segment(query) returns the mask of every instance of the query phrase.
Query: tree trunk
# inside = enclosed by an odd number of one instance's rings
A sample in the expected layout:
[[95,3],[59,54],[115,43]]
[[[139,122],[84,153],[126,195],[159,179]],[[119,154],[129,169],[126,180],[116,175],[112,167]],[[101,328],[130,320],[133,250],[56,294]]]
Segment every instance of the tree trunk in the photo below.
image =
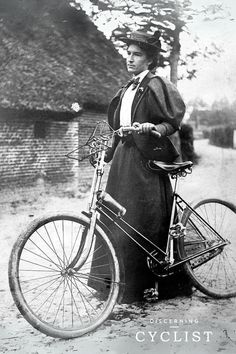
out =
[[180,54],[180,47],[181,49],[180,42],[180,38],[179,40],[180,32],[180,28],[179,30],[177,26],[174,32],[174,38],[172,50],[170,56],[170,78],[171,82],[177,86],[178,76],[178,65]]
[[[170,81],[176,86],[177,86],[178,78],[178,65],[180,54],[180,42],[179,37],[180,33],[180,29],[176,26],[176,28],[174,32],[174,38],[172,50],[171,52],[169,62],[170,60]],[[177,132],[171,136],[171,139],[174,144],[177,148],[180,153],[180,156],[179,160],[181,161],[182,160],[181,147],[179,132]]]
[[178,65],[179,57],[179,53],[175,52],[173,53],[171,53],[170,68],[170,79],[173,84],[177,86],[178,76]]

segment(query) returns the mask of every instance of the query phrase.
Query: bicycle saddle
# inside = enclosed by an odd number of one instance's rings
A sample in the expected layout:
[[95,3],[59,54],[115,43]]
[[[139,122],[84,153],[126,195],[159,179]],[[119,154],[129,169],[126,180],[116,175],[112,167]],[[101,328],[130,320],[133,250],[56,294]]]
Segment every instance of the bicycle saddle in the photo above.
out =
[[172,174],[175,174],[185,172],[187,173],[187,169],[191,171],[192,164],[193,165],[192,161],[178,162],[170,164],[161,161],[149,160],[147,164],[147,167],[153,171],[160,172],[160,171]]

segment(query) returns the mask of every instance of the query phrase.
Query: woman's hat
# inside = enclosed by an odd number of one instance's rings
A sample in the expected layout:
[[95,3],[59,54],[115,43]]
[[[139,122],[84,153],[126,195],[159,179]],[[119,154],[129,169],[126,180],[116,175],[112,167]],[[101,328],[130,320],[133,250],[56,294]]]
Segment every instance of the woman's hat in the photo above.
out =
[[118,39],[129,45],[129,44],[133,43],[140,44],[144,45],[148,47],[154,48],[161,52],[167,52],[161,48],[160,36],[160,32],[158,31],[157,31],[153,34],[149,34],[144,32],[138,31],[136,31],[131,33],[126,37],[119,37]]

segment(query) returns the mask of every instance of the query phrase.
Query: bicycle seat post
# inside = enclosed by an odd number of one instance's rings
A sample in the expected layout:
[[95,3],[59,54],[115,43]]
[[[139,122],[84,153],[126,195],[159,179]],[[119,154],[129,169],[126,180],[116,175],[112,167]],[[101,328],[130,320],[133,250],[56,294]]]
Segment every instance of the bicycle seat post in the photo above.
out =
[[176,181],[174,181],[173,196],[172,209],[171,213],[170,226],[172,226],[174,222],[174,220],[176,209],[176,197],[178,189],[179,183],[179,175],[177,174],[171,177]]
[[179,175],[177,174],[170,176],[175,180],[174,183],[173,193],[172,200],[172,205],[170,221],[169,227],[167,244],[166,249],[167,258],[166,260],[172,264],[174,263],[174,244],[172,236],[170,234],[170,230],[174,223],[176,212],[176,199],[179,182]]

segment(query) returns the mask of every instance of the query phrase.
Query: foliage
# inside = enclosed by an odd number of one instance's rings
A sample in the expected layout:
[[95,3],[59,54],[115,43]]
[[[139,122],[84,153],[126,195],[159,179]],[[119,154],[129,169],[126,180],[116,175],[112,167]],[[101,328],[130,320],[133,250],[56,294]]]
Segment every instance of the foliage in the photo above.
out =
[[[219,55],[219,50],[214,44],[210,47],[200,48],[197,44],[198,40],[195,39],[196,46],[185,56],[181,56],[181,34],[188,31],[187,25],[193,20],[194,16],[201,15],[205,16],[206,20],[213,20],[226,15],[222,6],[218,5],[205,6],[200,13],[192,8],[192,4],[190,0],[119,0],[87,0],[86,3],[91,3],[91,16],[96,23],[106,25],[106,28],[110,28],[113,21],[116,27],[111,30],[110,37],[118,48],[122,47],[121,43],[116,41],[119,35],[127,34],[131,31],[141,29],[152,32],[158,29],[161,33],[161,37],[164,49],[168,52],[160,57],[159,67],[163,67],[170,66],[170,80],[176,84],[178,79],[185,77],[189,79],[196,77],[196,69],[194,63],[199,56],[203,56],[206,58]],[[178,74],[178,66],[185,69],[181,75]],[[84,1],[74,0],[78,4],[79,2],[82,8]]]
[[215,127],[211,129],[209,139],[210,144],[222,147],[231,148],[233,147],[233,142],[234,128],[231,126],[224,126],[222,127]]
[[194,140],[193,129],[191,125],[187,124],[182,124],[181,129],[179,133],[181,143],[181,147],[182,159],[184,161],[189,161],[189,160],[196,164],[198,161],[198,157],[195,152],[194,149]]
[[[191,113],[189,122],[190,122],[197,128],[204,126],[209,127],[220,125],[224,125],[225,126],[230,124],[236,126],[236,101],[229,103],[227,99],[222,99],[218,101],[214,101],[209,109],[206,109],[206,105],[201,101],[192,103],[193,107],[194,107],[192,113]],[[202,103],[201,107],[199,103]]]

